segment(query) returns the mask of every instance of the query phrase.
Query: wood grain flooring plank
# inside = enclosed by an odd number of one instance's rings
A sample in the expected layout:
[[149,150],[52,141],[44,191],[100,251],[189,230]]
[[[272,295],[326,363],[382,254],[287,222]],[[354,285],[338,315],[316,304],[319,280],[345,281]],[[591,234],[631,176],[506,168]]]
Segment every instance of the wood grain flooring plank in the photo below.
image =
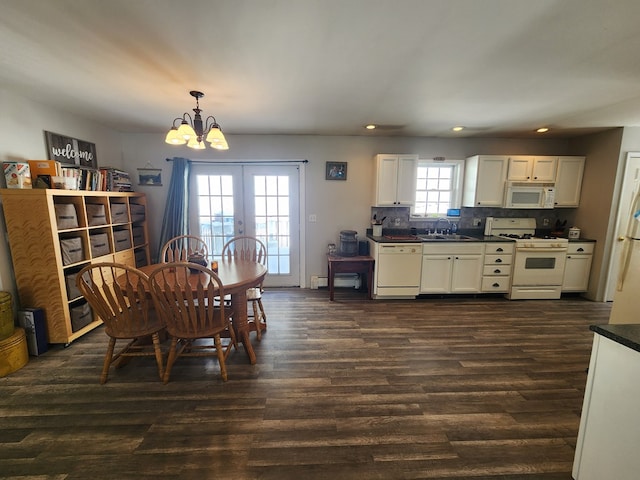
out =
[[0,479],[9,480],[198,479],[273,480],[377,480],[460,479],[485,480],[569,480],[593,336],[588,325],[608,322],[610,304],[590,302],[575,296],[551,301],[508,301],[498,296],[418,299],[414,301],[371,301],[354,289],[340,289],[335,302],[330,302],[326,290],[282,289],[268,289],[263,300],[270,323],[260,343],[251,335],[258,362],[250,366],[242,347],[228,357],[229,382],[221,382],[216,359],[179,359],[167,386],[158,380],[154,359],[134,359],[125,367],[112,371],[105,386],[98,383],[107,338],[100,328],[64,348],[56,346],[11,375],[0,379]]

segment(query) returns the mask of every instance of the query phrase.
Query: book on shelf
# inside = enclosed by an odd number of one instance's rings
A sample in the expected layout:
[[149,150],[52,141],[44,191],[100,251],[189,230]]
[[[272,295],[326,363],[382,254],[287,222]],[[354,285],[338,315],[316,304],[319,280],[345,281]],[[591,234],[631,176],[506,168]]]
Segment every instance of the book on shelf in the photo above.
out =
[[47,188],[73,190],[128,192],[133,191],[129,173],[118,168],[110,167],[95,168],[87,166],[71,164],[66,164],[50,160],[29,160],[25,168],[37,173],[31,174],[34,188]]
[[131,179],[129,173],[123,170],[113,167],[101,167],[100,170],[103,176],[101,180],[102,189],[108,191],[124,192],[133,191]]

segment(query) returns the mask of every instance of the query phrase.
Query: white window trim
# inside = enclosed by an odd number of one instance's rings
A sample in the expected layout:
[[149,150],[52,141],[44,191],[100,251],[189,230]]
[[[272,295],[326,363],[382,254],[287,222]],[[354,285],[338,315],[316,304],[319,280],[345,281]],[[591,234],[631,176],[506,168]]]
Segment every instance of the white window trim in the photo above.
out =
[[[432,164],[441,165],[455,165],[453,182],[455,186],[451,207],[449,208],[461,208],[464,182],[464,172],[465,160],[436,160],[432,159],[419,159],[416,168],[419,166]],[[417,221],[426,219],[441,218],[442,214],[436,214],[416,215],[414,212],[414,207],[411,207],[410,220]]]

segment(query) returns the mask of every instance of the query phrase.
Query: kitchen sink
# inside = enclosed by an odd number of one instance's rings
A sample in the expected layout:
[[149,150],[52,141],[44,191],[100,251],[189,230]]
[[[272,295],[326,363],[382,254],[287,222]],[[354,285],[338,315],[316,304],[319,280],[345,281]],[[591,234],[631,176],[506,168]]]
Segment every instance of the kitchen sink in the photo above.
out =
[[422,235],[418,235],[419,239],[424,241],[439,240],[451,240],[460,241],[479,240],[476,238],[471,236],[456,234],[424,234]]

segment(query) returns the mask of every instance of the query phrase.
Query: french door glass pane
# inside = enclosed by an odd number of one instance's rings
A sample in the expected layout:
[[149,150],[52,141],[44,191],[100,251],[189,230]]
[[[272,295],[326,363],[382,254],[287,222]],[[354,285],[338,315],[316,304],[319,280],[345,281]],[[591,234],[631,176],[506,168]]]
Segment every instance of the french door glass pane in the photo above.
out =
[[266,244],[268,253],[267,264],[270,274],[290,274],[291,270],[289,251],[290,218],[289,207],[289,177],[274,175],[254,175],[254,194],[256,229],[256,236]]
[[233,190],[233,179],[231,175],[197,175],[198,215],[199,235],[207,244],[211,258],[221,255],[223,244],[234,236],[234,213]]

